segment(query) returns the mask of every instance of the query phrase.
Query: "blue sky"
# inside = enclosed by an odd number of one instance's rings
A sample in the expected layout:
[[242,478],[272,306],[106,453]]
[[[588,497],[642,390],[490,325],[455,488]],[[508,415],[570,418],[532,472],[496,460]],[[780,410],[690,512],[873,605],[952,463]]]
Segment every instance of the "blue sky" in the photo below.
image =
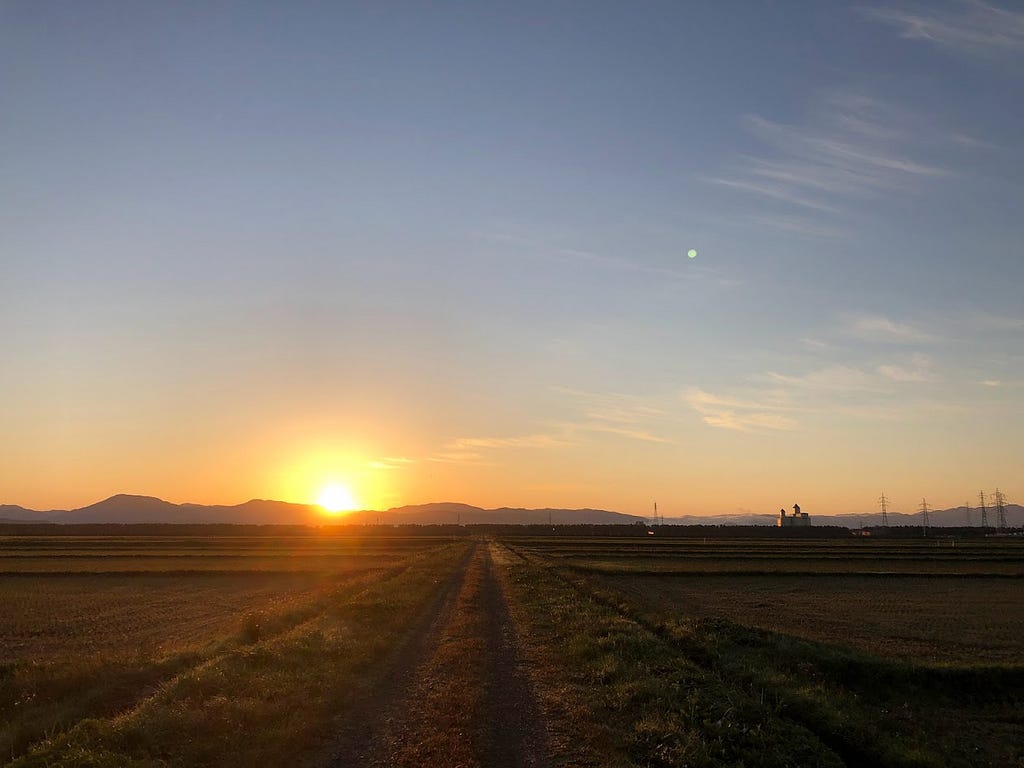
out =
[[998,484],[1016,501],[1024,417],[1024,321],[1021,201],[1024,164],[1024,11],[988,3],[539,3],[495,4],[6,2],[0,2],[0,264],[1,426],[17,449],[0,472],[6,502],[41,507],[80,505],[117,491],[151,493],[175,500],[237,502],[256,495],[306,501],[328,480],[345,483],[368,507],[451,498],[484,505],[593,506],[642,513],[656,497],[666,515],[774,509],[798,501],[810,512],[869,512],[883,487],[899,508],[955,506]]

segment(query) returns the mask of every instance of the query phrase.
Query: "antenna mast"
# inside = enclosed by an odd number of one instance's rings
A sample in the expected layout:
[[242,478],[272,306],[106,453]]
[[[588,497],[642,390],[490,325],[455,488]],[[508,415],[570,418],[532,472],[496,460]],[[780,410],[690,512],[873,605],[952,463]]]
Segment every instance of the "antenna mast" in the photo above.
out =
[[879,500],[878,501],[881,513],[882,521],[882,525],[888,528],[887,506],[888,501],[883,491]]
[[972,525],[971,510],[970,505],[968,501],[964,504],[967,527],[971,527]]
[[987,529],[988,525],[987,508],[986,510],[984,491],[979,492],[979,497],[981,517],[981,527]]
[[923,527],[923,535],[927,536],[929,525],[929,507],[925,498],[922,498],[920,509],[922,515]]
[[997,521],[999,529],[1004,529],[1007,527],[1005,511],[1005,495],[997,488],[995,491],[995,501],[997,513]]

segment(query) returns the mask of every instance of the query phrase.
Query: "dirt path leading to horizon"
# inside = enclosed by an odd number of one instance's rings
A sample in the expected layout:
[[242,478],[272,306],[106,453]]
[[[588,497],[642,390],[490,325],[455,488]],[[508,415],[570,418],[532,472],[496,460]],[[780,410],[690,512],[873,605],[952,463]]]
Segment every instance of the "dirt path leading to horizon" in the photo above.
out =
[[348,712],[335,744],[331,766],[407,767],[428,765],[440,768],[544,768],[549,765],[546,729],[522,663],[516,631],[488,545],[478,542],[428,605],[399,651],[388,661],[379,685]]

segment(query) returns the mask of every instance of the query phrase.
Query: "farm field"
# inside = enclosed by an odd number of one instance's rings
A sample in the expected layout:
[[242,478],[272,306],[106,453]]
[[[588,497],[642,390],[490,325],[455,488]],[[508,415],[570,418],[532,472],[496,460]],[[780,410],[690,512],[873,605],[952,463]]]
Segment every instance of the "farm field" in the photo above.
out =
[[[109,748],[106,737],[82,736],[98,723],[117,723],[120,730],[144,713],[186,707],[197,716],[230,700],[235,713],[208,712],[208,728],[228,728],[232,716],[244,717],[248,752],[235,743],[229,760],[222,732],[180,759],[178,764],[257,764],[252,749],[269,758],[297,733],[307,735],[306,753],[322,745],[312,731],[330,732],[338,702],[372,678],[372,661],[386,654],[421,607],[468,546],[449,537],[364,536],[356,531],[304,537],[8,537],[0,546],[0,756],[27,764],[71,764],[68,750],[81,752],[79,737],[91,744],[83,750],[101,762],[122,763],[121,747]],[[154,749],[170,750],[197,737],[197,723],[165,711],[160,743],[142,748],[142,764],[161,764]],[[323,652],[305,660],[304,673],[275,683],[250,666],[259,655],[276,674],[317,648]],[[288,705],[306,724],[283,739],[279,722],[262,722]],[[149,726],[138,725],[143,744],[156,735]],[[320,674],[330,680],[329,668],[338,678],[322,692]]]
[[1018,766],[1024,758],[1024,669],[1022,660],[1024,541],[1006,539],[959,542],[636,539],[494,536],[468,527],[462,537],[336,531],[306,536],[9,537],[2,541],[0,587],[0,754],[15,766],[89,765],[520,766]]
[[182,537],[166,536],[129,537],[111,536],[0,536],[0,575],[23,573],[70,573],[229,571],[331,572],[348,571],[397,562],[407,555],[431,543],[429,537],[368,536],[351,533],[344,535],[332,532],[325,534],[275,537],[253,536]]
[[959,542],[857,541],[572,540],[553,538],[506,538],[511,589],[525,632],[540,694],[563,728],[562,741],[581,731],[636,765],[709,765],[1018,766],[1024,758],[1024,645],[1024,608],[1019,597],[1024,556],[1024,541],[1008,539]]

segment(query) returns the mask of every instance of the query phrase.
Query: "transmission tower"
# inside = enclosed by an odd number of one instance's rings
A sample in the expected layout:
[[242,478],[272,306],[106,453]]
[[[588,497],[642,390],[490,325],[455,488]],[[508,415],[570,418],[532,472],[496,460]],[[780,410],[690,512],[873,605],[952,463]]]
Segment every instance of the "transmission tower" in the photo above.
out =
[[1007,527],[1005,512],[1005,495],[997,488],[995,491],[995,502],[997,513],[997,520],[998,528],[1003,529]]
[[660,525],[661,521],[659,517],[657,502],[655,500],[654,505],[654,525]]
[[986,509],[984,492],[982,490],[979,494],[979,498],[981,517],[981,528],[987,528],[988,526],[987,509]]
[[965,514],[967,527],[971,527],[972,523],[971,510],[969,501],[967,501],[964,506],[965,510]]
[[878,501],[881,514],[882,525],[888,528],[887,505],[888,501],[883,491]]
[[923,535],[927,536],[929,525],[929,507],[925,498],[922,498],[920,509],[922,515],[923,529]]

